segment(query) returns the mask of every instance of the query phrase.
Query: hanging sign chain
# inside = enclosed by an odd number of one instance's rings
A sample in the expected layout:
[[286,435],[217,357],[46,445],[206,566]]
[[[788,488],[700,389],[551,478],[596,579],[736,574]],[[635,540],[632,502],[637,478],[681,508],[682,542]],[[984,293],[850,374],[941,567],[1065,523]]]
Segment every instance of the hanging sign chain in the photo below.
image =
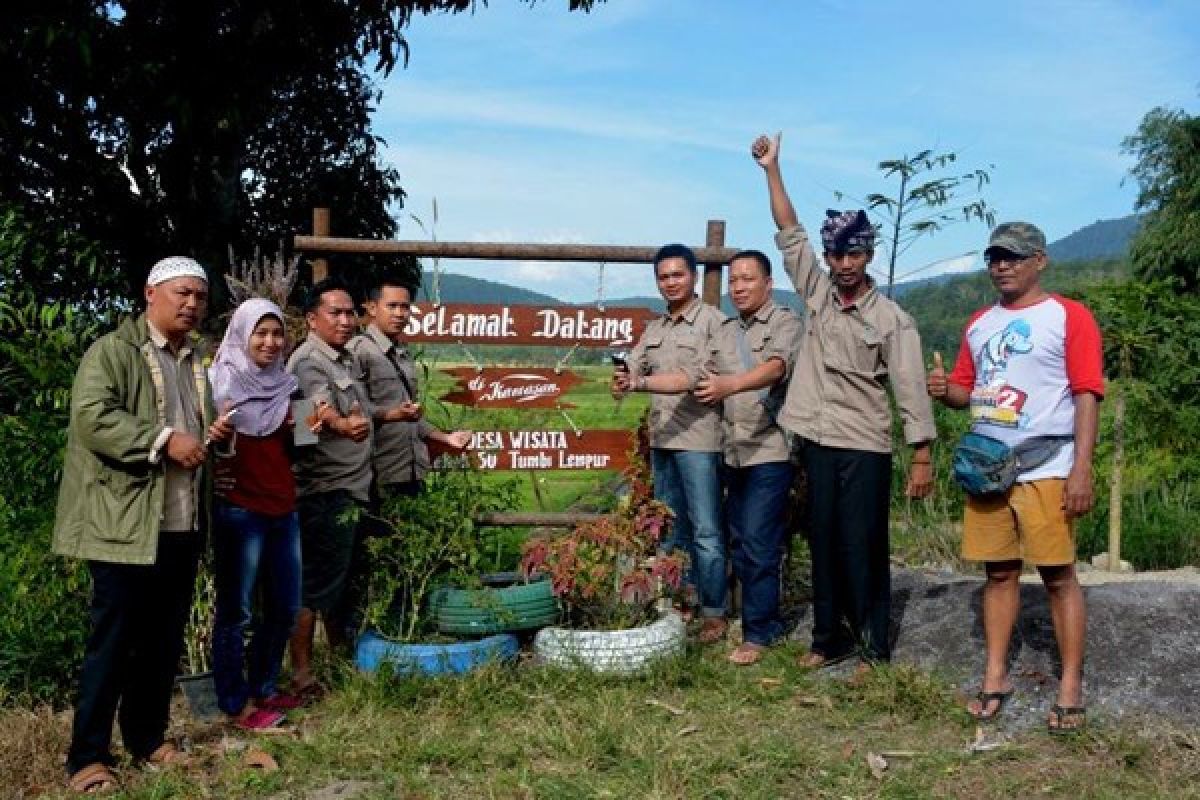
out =
[[460,347],[464,355],[473,365],[476,372],[481,373],[484,368],[482,364],[474,355],[466,345],[463,340],[459,339],[457,343]]
[[597,309],[602,312],[605,310],[604,277],[606,262],[599,262],[598,273],[597,300],[596,305]]
[[573,355],[580,346],[580,342],[576,341],[557,363],[554,369],[556,374],[561,374],[566,365],[571,359]]
[[558,409],[559,412],[572,429],[576,437],[582,437],[582,431],[563,407],[559,404]]

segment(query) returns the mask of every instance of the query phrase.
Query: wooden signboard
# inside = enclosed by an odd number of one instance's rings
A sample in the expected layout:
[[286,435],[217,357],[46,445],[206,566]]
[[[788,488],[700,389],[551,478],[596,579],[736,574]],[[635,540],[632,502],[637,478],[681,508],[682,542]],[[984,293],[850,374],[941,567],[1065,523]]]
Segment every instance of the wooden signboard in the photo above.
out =
[[436,306],[426,303],[414,303],[403,335],[404,341],[418,343],[457,343],[563,346],[575,346],[597,348],[629,348],[638,340],[647,323],[659,314],[649,309],[631,307],[598,309],[593,307],[516,305],[510,304],[447,304]]
[[629,466],[629,453],[634,445],[634,432],[626,430],[590,430],[577,433],[571,430],[545,430],[523,431],[504,430],[500,431],[476,431],[466,453],[456,453],[435,442],[430,442],[430,453],[436,466],[449,466],[456,459],[470,458],[475,467],[485,470],[530,470],[593,469],[619,470]]
[[569,371],[556,372],[554,368],[491,367],[478,370],[468,366],[441,370],[458,379],[459,385],[452,391],[440,397],[441,401],[479,408],[574,408],[574,405],[559,402],[567,390],[583,382],[583,378]]

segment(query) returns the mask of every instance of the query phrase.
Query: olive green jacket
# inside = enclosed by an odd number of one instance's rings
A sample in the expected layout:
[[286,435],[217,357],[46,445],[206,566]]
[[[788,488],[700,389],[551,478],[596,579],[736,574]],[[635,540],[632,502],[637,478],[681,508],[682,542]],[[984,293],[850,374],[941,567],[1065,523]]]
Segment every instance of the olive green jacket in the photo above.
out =
[[[145,565],[156,561],[159,528],[163,510],[165,482],[164,454],[153,455],[153,444],[166,426],[162,382],[145,316],[123,322],[118,329],[95,342],[83,356],[72,387],[70,421],[52,546],[56,553],[90,560]],[[205,429],[214,419],[213,402],[198,347],[193,356],[193,375],[202,403]],[[200,509],[203,528],[207,524],[208,486],[201,491]]]

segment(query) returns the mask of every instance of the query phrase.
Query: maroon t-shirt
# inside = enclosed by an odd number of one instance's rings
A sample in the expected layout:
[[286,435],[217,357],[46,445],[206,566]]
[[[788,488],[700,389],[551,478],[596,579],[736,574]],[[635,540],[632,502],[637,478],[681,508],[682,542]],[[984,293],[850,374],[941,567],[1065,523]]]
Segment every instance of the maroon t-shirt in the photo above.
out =
[[282,425],[273,433],[259,438],[238,432],[234,445],[235,453],[230,456],[218,455],[216,469],[218,479],[227,474],[235,480],[233,488],[219,494],[225,501],[250,511],[270,516],[281,516],[294,511],[296,503],[296,484],[292,471],[288,448],[292,434],[290,426]]

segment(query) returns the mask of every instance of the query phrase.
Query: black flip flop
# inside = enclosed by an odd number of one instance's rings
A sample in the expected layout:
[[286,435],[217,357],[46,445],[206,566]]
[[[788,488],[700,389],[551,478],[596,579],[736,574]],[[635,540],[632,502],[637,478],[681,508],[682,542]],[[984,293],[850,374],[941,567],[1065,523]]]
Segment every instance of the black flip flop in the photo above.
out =
[[[987,722],[996,719],[1001,713],[1006,703],[1015,691],[1015,686],[1007,690],[990,692],[978,691],[975,697],[980,703],[980,712],[974,712],[968,709],[968,713],[978,722]],[[994,710],[987,714],[986,708],[993,702],[997,703]]]
[[[1051,724],[1051,720],[1047,719],[1047,730],[1050,734],[1061,736],[1079,734],[1086,726],[1086,706],[1064,706],[1056,704],[1051,707],[1051,718],[1057,724]],[[1068,717],[1077,718],[1077,723],[1070,725],[1064,725],[1064,719]]]

